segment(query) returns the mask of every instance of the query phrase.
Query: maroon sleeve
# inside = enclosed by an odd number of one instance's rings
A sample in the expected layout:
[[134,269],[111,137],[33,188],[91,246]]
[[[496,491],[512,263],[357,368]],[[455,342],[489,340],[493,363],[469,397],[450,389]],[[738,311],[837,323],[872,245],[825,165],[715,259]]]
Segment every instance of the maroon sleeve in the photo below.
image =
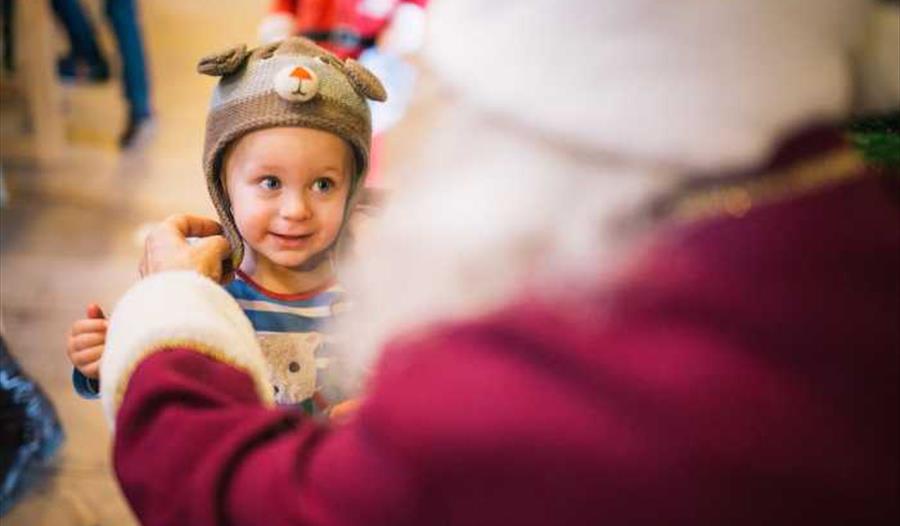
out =
[[[346,424],[328,428],[301,416],[261,406],[250,376],[189,349],[175,349],[146,358],[131,375],[118,415],[114,459],[123,490],[144,525],[422,525],[767,524],[892,524],[897,522],[898,456],[896,332],[881,343],[851,345],[819,341],[758,344],[740,332],[711,331],[690,321],[712,316],[697,303],[678,303],[678,315],[666,311],[672,303],[653,288],[631,290],[617,313],[603,313],[587,300],[550,310],[530,301],[494,317],[410,335],[386,350],[360,409]],[[896,299],[879,326],[896,310]]]
[[594,524],[600,516],[611,517],[610,505],[601,514],[595,502],[599,483],[608,479],[603,464],[622,453],[620,448],[598,449],[598,441],[617,442],[625,438],[608,433],[606,420],[584,405],[585,389],[569,384],[583,375],[572,365],[548,351],[559,338],[548,329],[546,342],[486,323],[483,327],[468,326],[431,331],[404,339],[387,349],[358,412],[346,423],[327,428],[300,415],[260,406],[250,376],[189,349],[166,350],[142,361],[131,377],[118,414],[114,459],[122,488],[144,525],[189,524],[193,526],[309,524],[319,525],[532,524]]
[[126,496],[143,525],[188,524],[192,526],[310,524],[401,524],[404,507],[397,503],[410,500],[408,475],[396,458],[358,421],[332,429],[292,412],[260,406],[250,377],[236,369],[187,349],[172,349],[155,354],[141,363],[131,378],[117,418],[114,457],[117,474]]

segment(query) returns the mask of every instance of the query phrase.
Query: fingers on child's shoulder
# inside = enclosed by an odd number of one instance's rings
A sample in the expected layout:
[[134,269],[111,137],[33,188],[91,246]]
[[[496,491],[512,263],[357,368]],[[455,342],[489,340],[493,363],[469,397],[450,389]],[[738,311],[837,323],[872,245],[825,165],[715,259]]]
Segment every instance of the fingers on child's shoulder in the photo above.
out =
[[185,214],[176,214],[166,218],[164,222],[167,227],[172,228],[185,237],[205,237],[221,233],[221,225],[212,219],[200,216]]
[[230,252],[231,248],[229,243],[225,237],[220,235],[216,235],[208,237],[203,240],[204,245],[208,247],[215,252],[224,254]]
[[100,318],[102,319],[82,319],[77,321],[72,325],[71,334],[73,336],[77,336],[81,334],[92,333],[101,333],[105,334],[108,328],[108,320]]

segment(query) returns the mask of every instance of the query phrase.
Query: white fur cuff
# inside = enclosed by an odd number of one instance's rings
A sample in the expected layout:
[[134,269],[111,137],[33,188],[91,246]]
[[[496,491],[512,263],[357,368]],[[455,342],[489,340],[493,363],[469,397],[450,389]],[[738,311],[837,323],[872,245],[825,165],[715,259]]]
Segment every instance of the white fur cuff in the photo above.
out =
[[267,380],[266,365],[251,324],[232,297],[218,284],[193,272],[179,271],[160,273],[141,280],[129,290],[119,302],[112,316],[101,366],[101,398],[106,415],[112,426],[132,372],[143,359],[168,346],[191,347],[199,352],[243,370],[253,378],[262,401],[272,403],[272,390]]

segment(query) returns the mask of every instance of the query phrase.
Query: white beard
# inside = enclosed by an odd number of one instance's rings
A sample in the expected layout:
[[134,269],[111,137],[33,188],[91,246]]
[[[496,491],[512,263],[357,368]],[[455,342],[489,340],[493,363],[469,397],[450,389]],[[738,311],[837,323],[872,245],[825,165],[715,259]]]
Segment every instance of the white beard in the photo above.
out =
[[621,166],[609,161],[579,158],[576,152],[563,151],[530,135],[500,126],[489,126],[475,113],[457,105],[440,114],[421,155],[433,164],[432,168],[407,174],[397,186],[382,216],[359,245],[360,259],[341,270],[341,279],[351,296],[353,307],[337,330],[345,341],[352,380],[360,378],[389,338],[429,326],[431,322],[477,316],[505,304],[527,289],[550,295],[576,283],[582,286],[596,281],[615,266],[608,250],[614,246],[619,257],[624,239],[610,227],[615,216],[632,210],[667,179],[652,170]]

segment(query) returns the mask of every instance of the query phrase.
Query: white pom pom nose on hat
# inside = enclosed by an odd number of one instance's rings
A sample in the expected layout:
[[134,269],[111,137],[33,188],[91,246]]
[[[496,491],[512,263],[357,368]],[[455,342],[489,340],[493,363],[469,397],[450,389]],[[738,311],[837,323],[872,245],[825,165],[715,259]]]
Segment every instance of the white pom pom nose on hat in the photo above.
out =
[[317,74],[310,69],[300,65],[284,67],[276,73],[273,80],[276,93],[282,98],[291,102],[305,102],[311,100],[319,92],[319,80]]

